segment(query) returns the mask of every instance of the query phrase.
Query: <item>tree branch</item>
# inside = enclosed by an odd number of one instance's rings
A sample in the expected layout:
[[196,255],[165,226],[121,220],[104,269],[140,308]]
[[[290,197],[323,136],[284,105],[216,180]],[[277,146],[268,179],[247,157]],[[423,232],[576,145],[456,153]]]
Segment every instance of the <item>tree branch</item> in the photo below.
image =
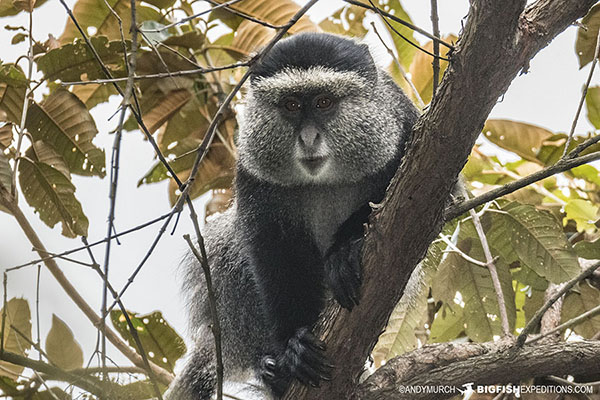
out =
[[[45,265],[68,295],[94,325],[99,328],[102,320],[83,298],[80,294],[63,273],[54,259],[46,257],[46,252],[45,247],[13,199],[4,187],[0,186],[0,203],[10,211],[17,221],[25,234],[42,259]],[[107,328],[106,335],[109,341],[123,354],[132,362],[137,366],[143,368],[145,367],[142,357],[138,354],[111,329]],[[150,363],[151,368],[156,375],[158,380],[164,384],[169,384],[173,378],[172,374],[155,364]]]
[[356,399],[440,399],[458,394],[424,393],[403,393],[398,390],[399,385],[406,386],[440,386],[445,385],[457,387],[470,383],[477,385],[499,384],[515,382],[528,378],[550,375],[569,375],[588,372],[596,369],[600,359],[600,342],[587,341],[572,343],[549,343],[525,346],[517,350],[507,341],[492,343],[465,343],[461,344],[445,343],[426,346],[420,349],[392,359],[361,384],[357,392]]
[[429,109],[417,122],[401,166],[391,183],[383,203],[372,216],[363,251],[364,274],[361,303],[350,314],[331,301],[322,314],[315,330],[327,344],[329,358],[339,367],[334,370],[332,382],[313,389],[295,383],[286,394],[285,399],[352,399],[352,392],[378,336],[385,327],[390,314],[401,295],[412,271],[425,254],[428,247],[438,234],[444,219],[444,209],[451,190],[489,113],[514,78],[538,51],[576,19],[583,16],[596,0],[541,0],[525,10],[526,0],[472,0],[468,20],[436,96]]

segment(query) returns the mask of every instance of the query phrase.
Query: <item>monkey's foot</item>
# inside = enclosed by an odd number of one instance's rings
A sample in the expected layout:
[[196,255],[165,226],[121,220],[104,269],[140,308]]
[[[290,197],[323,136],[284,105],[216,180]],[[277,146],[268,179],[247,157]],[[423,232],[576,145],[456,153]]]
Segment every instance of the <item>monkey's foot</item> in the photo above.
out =
[[261,375],[263,379],[273,390],[276,395],[281,396],[290,384],[292,377],[304,384],[318,387],[323,380],[327,381],[331,379],[331,374],[333,367],[328,361],[325,352],[325,344],[314,336],[308,327],[304,327],[297,330],[295,334],[288,341],[287,346],[281,355],[275,357],[271,356],[265,356],[261,361]]
[[360,293],[360,288],[362,281],[362,269],[360,263],[360,258],[363,240],[362,238],[344,243],[331,251],[325,263],[325,270],[327,283],[332,292],[335,299],[341,306],[349,310],[359,303]]

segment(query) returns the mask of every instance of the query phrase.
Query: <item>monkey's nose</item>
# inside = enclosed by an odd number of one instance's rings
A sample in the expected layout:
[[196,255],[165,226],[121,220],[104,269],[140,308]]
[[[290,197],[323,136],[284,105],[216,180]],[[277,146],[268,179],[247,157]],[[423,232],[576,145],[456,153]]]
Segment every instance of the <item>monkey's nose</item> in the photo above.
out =
[[303,127],[299,136],[300,144],[304,147],[302,148],[311,149],[318,145],[319,138],[320,136],[318,131],[312,124],[307,126]]

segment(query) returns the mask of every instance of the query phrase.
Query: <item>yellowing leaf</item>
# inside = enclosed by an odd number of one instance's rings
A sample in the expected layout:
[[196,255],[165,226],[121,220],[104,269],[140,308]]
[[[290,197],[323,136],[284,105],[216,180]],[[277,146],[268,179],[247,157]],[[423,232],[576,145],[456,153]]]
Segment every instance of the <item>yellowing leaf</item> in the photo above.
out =
[[27,84],[27,79],[21,70],[11,64],[0,65],[0,121],[9,121],[20,125]]
[[13,3],[14,7],[20,10],[25,11],[31,13],[33,10],[35,6],[36,0],[13,0]]
[[[191,198],[195,198],[205,193],[209,190],[218,189],[227,189],[231,187],[234,174],[234,160],[228,149],[221,143],[214,143],[210,148],[201,165],[193,185],[189,193]],[[191,171],[191,167],[196,153],[194,152],[187,156],[182,157],[181,161],[188,163],[190,169],[181,171],[178,175],[183,182],[188,178]],[[171,179],[169,183],[169,200],[171,204],[175,204],[180,194],[176,182]]]
[[78,235],[86,236],[89,222],[83,212],[81,205],[74,196],[75,188],[70,179],[65,173],[66,167],[60,163],[57,153],[46,147],[42,152],[42,156],[47,160],[52,160],[54,167],[38,160],[33,148],[39,148],[46,145],[39,141],[36,146],[27,150],[26,157],[22,158],[19,167],[19,182],[26,200],[39,214],[41,220],[51,227],[55,226],[57,222],[62,222],[62,234],[68,237],[74,237]]
[[71,173],[88,176],[94,175],[102,177],[105,175],[105,158],[104,151],[96,147],[92,142],[98,132],[95,123],[86,107],[74,94],[62,89],[55,91],[40,104],[35,103],[31,106],[27,116],[26,125],[34,140],[41,140],[52,145],[54,149],[64,159]]
[[353,5],[347,5],[329,16],[319,24],[319,27],[325,31],[330,33],[348,35],[358,37],[362,37],[367,33],[367,29],[364,27],[363,22],[367,9]]
[[143,119],[150,133],[155,131],[183,107],[188,103],[192,95],[187,89],[178,89],[170,92],[148,113],[144,114]]
[[[135,329],[149,360],[166,369],[172,372],[176,362],[186,351],[186,346],[182,339],[163,317],[161,312],[155,312],[144,315],[138,315],[132,312],[128,312],[129,317]],[[111,320],[114,326],[121,336],[133,347],[139,352],[137,345],[130,331],[130,328],[122,311],[115,310],[110,313]]]
[[536,157],[544,142],[553,136],[552,132],[546,129],[526,123],[508,120],[490,119],[486,123],[482,131],[485,137],[493,143],[502,148],[516,154],[529,161],[540,163],[540,160]]
[[45,342],[45,350],[50,361],[58,367],[65,370],[69,370],[83,367],[83,352],[81,347],[75,339],[72,330],[59,318],[53,313],[52,320],[52,325]]
[[[73,14],[83,30],[87,32],[91,28],[95,28],[95,34],[98,36],[106,36],[111,40],[120,40],[120,33],[117,19],[113,15],[107,4],[121,17],[123,25],[123,31],[127,35],[130,30],[131,21],[130,12],[130,0],[108,0],[105,4],[105,0],[78,0],[73,9]],[[137,23],[141,23],[147,20],[153,20],[157,21],[161,20],[161,15],[155,9],[145,6],[141,6],[138,1],[136,9],[137,11]],[[68,19],[63,33],[59,39],[62,44],[70,43],[76,38],[81,38],[79,31],[72,21]]]
[[[292,0],[255,0],[253,1],[244,1],[236,3],[230,6],[231,8],[273,25],[282,25],[286,23],[300,10],[300,6]],[[295,24],[290,29],[291,34],[304,31],[317,31],[318,27],[310,21],[310,19],[305,15]],[[217,0],[218,3],[225,3],[227,0]],[[255,26],[261,26],[257,24]]]
[[576,222],[578,231],[593,231],[597,228],[594,224],[598,218],[599,207],[586,200],[578,199],[573,199],[568,201],[564,208],[566,215],[563,220],[563,225],[567,224],[568,220],[573,220]]
[[[28,303],[25,299],[17,298],[13,298],[7,302],[4,338],[3,346],[6,351],[25,356],[32,345],[26,339],[31,340],[31,332],[32,328],[30,311]],[[16,380],[24,368],[4,361],[0,361],[0,376],[5,376]],[[0,312],[1,316],[4,312],[4,308]],[[24,338],[19,334],[23,334],[27,338]]]
[[[432,65],[433,57],[419,50],[414,57],[409,69],[412,82],[426,104],[430,102],[432,98],[433,84],[433,72]],[[440,59],[440,80],[441,80],[449,62]],[[422,47],[431,53],[433,50],[433,42],[430,41],[420,47]],[[440,52],[442,56],[447,57],[449,49],[443,46],[440,46]],[[452,35],[443,38],[447,42],[452,42],[457,40],[457,36]]]

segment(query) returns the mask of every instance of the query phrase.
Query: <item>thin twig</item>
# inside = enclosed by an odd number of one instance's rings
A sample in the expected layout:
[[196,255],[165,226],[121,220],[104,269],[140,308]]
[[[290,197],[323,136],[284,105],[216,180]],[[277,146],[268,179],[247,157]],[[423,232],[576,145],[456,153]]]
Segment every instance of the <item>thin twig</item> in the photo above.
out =
[[430,39],[443,45],[449,49],[454,51],[455,47],[454,46],[431,34],[423,29],[408,22],[373,5],[366,4],[355,0],[344,0],[344,2],[374,11],[375,11],[396,22],[407,27],[416,32]]
[[[503,291],[493,257],[479,216],[474,209],[470,209],[469,212],[476,230],[479,239],[486,259],[486,266],[489,270],[498,304],[501,323],[504,336],[509,336],[511,333],[508,318],[506,304]],[[461,178],[457,184],[461,193],[464,198],[470,197]]]
[[472,257],[465,253],[452,242],[447,236],[440,232],[439,236],[442,241],[454,252],[460,256],[466,261],[472,264],[485,268],[487,268],[487,264]]
[[424,109],[425,104],[420,95],[418,91],[414,85],[412,81],[408,76],[404,68],[399,61],[397,57],[393,51],[385,42],[378,31],[374,22],[370,22],[374,32],[391,57],[405,80],[411,89],[412,92],[419,105],[420,109]]
[[[569,281],[559,290],[539,309],[537,311],[527,324],[518,337],[515,346],[520,347],[524,344],[529,334],[539,323],[542,317],[545,313],[557,300],[578,283],[593,273],[596,269],[600,268],[600,261],[587,268],[574,278]],[[562,325],[552,330],[547,332],[547,334],[552,333],[563,326]]]
[[[83,298],[77,290],[66,277],[53,258],[47,258],[43,260],[49,270],[61,286],[77,306],[96,327],[100,326],[100,318]],[[4,187],[0,183],[0,204],[7,208],[15,218],[28,239],[43,259],[46,255],[45,247],[13,198]],[[142,358],[111,329],[106,329],[107,337],[115,346],[122,353],[137,366],[144,366]],[[150,364],[161,382],[167,384],[171,382],[173,378],[171,373],[154,364]]]
[[212,322],[211,329],[215,341],[216,361],[217,393],[217,400],[222,400],[223,394],[223,367],[221,341],[221,330],[218,316],[216,303],[210,270],[203,244],[199,243],[202,253],[201,255],[193,244],[189,235],[185,234],[183,237],[189,245],[190,249],[202,267],[204,274]]
[[581,111],[583,107],[588,90],[594,71],[595,70],[600,52],[600,30],[596,39],[596,44],[593,58],[589,73],[581,95],[577,110],[574,118],[572,124],[563,152],[562,157],[565,157],[567,154],[569,146],[573,138],[574,134]]
[[451,206],[446,209],[445,216],[445,220],[448,221],[459,216],[465,212],[471,209],[508,194],[558,173],[564,172],[581,165],[600,159],[600,151],[581,156],[572,158],[568,156],[562,159],[555,164],[523,178],[489,191],[481,195],[476,197]]
[[18,132],[18,136],[15,156],[14,171],[13,169],[12,180],[11,195],[15,196],[16,194],[17,187],[16,183],[18,167],[21,159],[21,148],[23,139],[25,135],[25,127],[30,99],[32,91],[31,88],[31,83],[33,71],[34,56],[33,51],[34,43],[32,35],[33,21],[33,12],[29,12],[29,26],[28,30],[29,46],[27,55],[28,65],[28,76],[26,92],[23,103],[23,107]]
[[[279,30],[285,28],[286,25],[274,25],[265,21],[257,19],[250,15],[246,13],[237,10],[228,6],[224,6],[225,9],[233,14],[241,17],[245,19],[258,24],[272,29]],[[203,0],[215,6],[221,5],[215,1],[211,0]]]
[[[435,100],[437,88],[439,83],[440,67],[440,61],[438,57],[440,53],[439,42],[434,40],[432,43],[433,45],[433,52],[435,56],[432,61],[433,71],[433,83],[432,98],[432,102]],[[438,10],[437,5],[437,0],[431,0],[431,18],[433,31],[433,35],[438,38],[440,37],[439,24]]]
[[82,246],[56,254],[49,253],[52,255],[36,259],[32,261],[12,267],[6,269],[7,272],[13,271],[37,264],[55,258],[60,258],[73,253],[89,249],[104,243],[108,240],[112,240],[125,235],[138,231],[154,224],[168,217],[170,213],[168,213],[149,221],[119,233],[113,235],[109,238],[99,240],[90,244],[86,241],[84,246]]
[[372,7],[372,9],[376,11],[388,27],[396,34],[412,46],[429,55],[435,58],[438,58],[449,62],[449,59],[432,53],[412,41],[405,36],[396,29],[386,18],[380,9],[373,4],[372,0],[368,0]]
[[187,22],[206,14],[221,8],[230,6],[245,0],[230,0],[230,1],[223,3],[217,5],[209,9],[187,17],[172,23],[164,26],[160,28],[150,29],[139,29],[140,32],[161,32],[176,26]]
[[571,319],[560,325],[555,328],[548,331],[543,334],[538,335],[526,341],[526,345],[537,341],[547,336],[560,331],[564,329],[580,323],[588,318],[591,318],[599,314],[600,314],[600,305],[597,306],[576,317]]
[[[180,71],[176,71],[169,73],[161,73],[142,75],[136,75],[132,78],[135,80],[152,79],[158,79],[170,77],[186,76],[190,75],[203,74],[225,70],[245,67],[249,66],[249,62],[245,61],[246,62],[239,62],[232,64],[210,68],[202,68]],[[112,84],[120,82],[124,82],[128,80],[127,76],[122,78],[118,78],[100,79],[84,81],[62,82],[60,86],[90,85],[91,84]]]
[[[129,100],[134,89],[133,82],[133,77],[135,73],[136,60],[138,43],[137,42],[136,19],[136,5],[134,0],[130,1],[131,15],[131,32],[132,42],[130,59],[124,53],[125,63],[128,69],[128,78],[121,104],[121,109],[118,126],[113,143],[111,163],[109,199],[109,211],[106,238],[110,237],[114,230],[114,224],[119,171],[119,166],[122,132]],[[107,312],[106,310],[108,299],[108,288],[110,253],[112,241],[106,240],[103,274],[104,272],[102,294],[101,317],[101,364],[102,368],[106,368],[106,336],[105,332]],[[103,374],[103,380],[107,380],[109,375]],[[122,37],[122,42],[125,47],[124,37]]]
[[0,359],[16,365],[22,366],[58,379],[59,380],[68,382],[85,390],[101,398],[105,398],[106,394],[106,390],[102,386],[102,382],[93,380],[89,376],[84,379],[79,375],[75,375],[46,363],[24,357],[14,353],[5,351],[0,354]]

